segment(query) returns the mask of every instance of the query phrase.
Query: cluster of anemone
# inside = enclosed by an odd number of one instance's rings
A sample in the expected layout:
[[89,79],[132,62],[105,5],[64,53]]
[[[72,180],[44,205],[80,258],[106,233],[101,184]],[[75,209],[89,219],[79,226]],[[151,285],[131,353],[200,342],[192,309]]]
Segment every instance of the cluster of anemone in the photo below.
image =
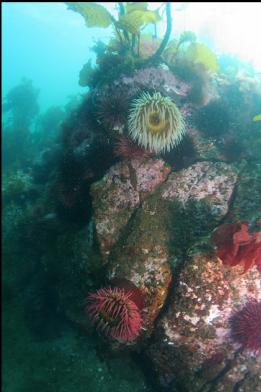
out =
[[144,92],[138,99],[133,100],[128,119],[128,128],[131,138],[144,148],[157,153],[168,151],[173,147],[179,144],[185,132],[185,127],[182,115],[173,101],[168,97],[162,96],[159,92],[155,92],[152,96],[149,92]]

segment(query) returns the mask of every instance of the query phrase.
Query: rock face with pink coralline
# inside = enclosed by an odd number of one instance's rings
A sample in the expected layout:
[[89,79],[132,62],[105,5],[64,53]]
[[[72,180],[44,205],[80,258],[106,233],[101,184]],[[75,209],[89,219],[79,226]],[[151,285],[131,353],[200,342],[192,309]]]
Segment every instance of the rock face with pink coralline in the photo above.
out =
[[143,202],[141,207],[134,215],[124,235],[111,252],[108,270],[108,279],[123,278],[130,280],[143,292],[145,299],[145,307],[142,315],[144,323],[143,328],[142,337],[148,337],[151,333],[153,329],[153,324],[163,305],[167,294],[172,277],[171,266],[169,262],[170,252],[169,248],[170,238],[168,224],[168,210],[165,205],[158,198],[157,194],[149,197]]
[[181,384],[184,391],[197,392],[202,391],[225,392],[242,391],[247,392],[261,390],[261,357],[250,351],[241,347],[238,343],[232,340],[229,320],[233,314],[242,308],[250,299],[261,300],[260,275],[255,267],[243,275],[238,267],[229,268],[214,258],[202,253],[195,254],[183,270],[176,285],[169,294],[169,307],[157,325],[154,340],[147,350],[147,354],[152,362],[162,386],[167,387],[169,392],[177,392]]
[[147,337],[152,333],[154,321],[159,314],[167,296],[171,281],[178,282],[178,271],[196,242],[208,234],[226,214],[237,177],[236,170],[224,163],[201,162],[179,172],[169,174],[169,168],[160,160],[148,159],[144,161],[135,160],[122,162],[112,167],[104,178],[99,182],[93,185],[92,190],[95,224],[99,245],[104,258],[108,265],[107,270],[107,279],[122,278],[130,280],[143,292],[146,299],[143,312],[144,328],[143,337]]
[[177,99],[180,97],[186,97],[188,93],[191,88],[191,85],[185,82],[172,73],[166,66],[159,67],[155,67],[151,66],[151,67],[144,68],[137,71],[131,76],[124,75],[114,82],[115,87],[119,85],[122,86],[127,86],[132,89],[141,90],[145,88],[154,89],[164,94],[169,95],[172,99]]
[[93,201],[95,225],[101,252],[106,263],[111,248],[118,240],[122,231],[127,224],[134,211],[139,207],[144,198],[154,191],[165,180],[171,169],[162,160],[154,159],[143,160],[138,159],[120,162],[109,170],[102,180],[92,185],[91,192]]
[[237,177],[236,171],[230,166],[221,162],[216,163],[208,162],[199,162],[177,173],[173,172],[170,176],[162,191],[162,198],[168,200],[178,200],[184,204],[185,204],[190,200],[206,200],[211,207],[214,216],[224,216],[228,210],[228,203],[231,197]]

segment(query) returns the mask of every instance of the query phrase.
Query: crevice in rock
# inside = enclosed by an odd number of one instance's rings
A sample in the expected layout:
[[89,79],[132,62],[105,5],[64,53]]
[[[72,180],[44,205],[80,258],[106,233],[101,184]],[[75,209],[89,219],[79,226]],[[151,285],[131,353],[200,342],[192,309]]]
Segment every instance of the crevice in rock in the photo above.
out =
[[[212,379],[203,384],[203,386],[197,391],[200,392],[213,392],[215,387],[226,375],[235,365],[237,358],[240,353],[242,353],[243,349],[241,346],[235,353],[232,359],[229,359],[223,369]],[[233,391],[234,392],[234,388]]]
[[250,373],[249,371],[245,373],[243,378],[236,383],[233,388],[232,392],[238,392],[240,388],[244,383],[244,382],[247,378]]

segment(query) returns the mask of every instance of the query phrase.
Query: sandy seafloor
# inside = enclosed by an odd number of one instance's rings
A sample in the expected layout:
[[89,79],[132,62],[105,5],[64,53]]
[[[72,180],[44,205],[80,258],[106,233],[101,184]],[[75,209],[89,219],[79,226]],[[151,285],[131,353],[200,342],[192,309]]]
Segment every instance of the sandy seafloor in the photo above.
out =
[[31,334],[24,321],[23,310],[19,298],[8,300],[3,303],[3,327],[2,332],[4,337],[2,351],[3,358],[2,379],[3,391],[8,392],[110,392],[153,392],[139,367],[134,360],[124,354],[112,356],[108,359],[103,357],[102,348],[98,348],[100,352],[98,356],[94,341],[68,325],[63,324],[58,336],[51,339],[40,340]]

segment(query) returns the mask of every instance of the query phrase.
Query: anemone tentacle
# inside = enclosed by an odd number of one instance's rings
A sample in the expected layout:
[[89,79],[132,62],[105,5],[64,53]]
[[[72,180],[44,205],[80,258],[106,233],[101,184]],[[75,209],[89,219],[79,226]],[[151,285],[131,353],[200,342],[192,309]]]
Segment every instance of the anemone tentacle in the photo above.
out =
[[183,118],[178,108],[170,98],[162,96],[159,92],[155,92],[152,96],[148,92],[144,92],[139,98],[133,100],[128,120],[128,127],[131,137],[140,145],[148,149],[157,153],[167,151],[178,144],[181,140],[185,132],[185,126]]
[[127,291],[122,288],[115,288],[103,288],[94,293],[90,294],[87,299],[87,305],[86,309],[88,312],[91,319],[92,323],[96,325],[96,328],[108,336],[120,341],[132,341],[138,337],[142,323],[142,320],[138,306],[131,300],[132,291]]

